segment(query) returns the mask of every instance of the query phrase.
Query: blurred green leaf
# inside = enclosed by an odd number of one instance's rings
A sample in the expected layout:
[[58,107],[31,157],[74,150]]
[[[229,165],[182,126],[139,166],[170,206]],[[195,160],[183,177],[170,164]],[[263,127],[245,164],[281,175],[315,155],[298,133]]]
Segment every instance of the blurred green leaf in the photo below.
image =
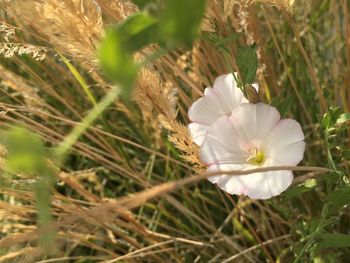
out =
[[323,117],[321,121],[321,125],[323,128],[329,130],[327,129],[333,128],[341,114],[341,108],[339,107],[330,107],[329,111],[323,115]]
[[160,34],[164,42],[171,45],[182,43],[190,45],[197,36],[198,36],[200,23],[205,11],[205,0],[166,0],[164,9],[160,18]]
[[130,54],[125,48],[122,43],[122,39],[118,31],[114,30],[109,32],[104,40],[100,49],[100,54],[101,66],[104,71],[109,78],[122,86],[122,94],[127,98],[131,92],[134,80],[136,79],[137,68],[132,59]]
[[141,10],[146,8],[157,3],[157,1],[155,0],[132,0],[133,3],[138,6],[139,9]]
[[132,58],[132,53],[146,46],[151,43],[157,42],[158,37],[157,28],[157,19],[145,13],[140,12],[128,18],[116,27],[109,30],[106,37],[103,42],[100,51],[101,64],[108,77],[112,80],[122,85],[122,95],[127,98],[128,98],[131,92],[133,84],[135,80],[137,71],[137,67]]
[[344,188],[336,190],[330,194],[328,198],[328,202],[332,204],[337,208],[339,208],[349,203],[350,203],[350,187],[348,186],[344,187]]
[[255,44],[254,44],[250,46],[242,46],[238,47],[236,59],[237,66],[240,74],[242,84],[244,86],[248,84],[252,84],[254,82],[258,65],[257,55],[256,52],[256,48],[257,48]]
[[24,129],[20,128],[13,128],[12,130],[8,131],[4,134],[4,144],[7,150],[7,159],[6,163],[9,170],[13,172],[20,172],[29,174],[40,173],[45,166],[45,162],[44,157],[45,153],[43,144],[39,136]]
[[48,250],[52,248],[55,233],[51,225],[52,219],[50,207],[51,187],[54,177],[54,172],[53,168],[49,167],[46,160],[47,156],[42,140],[39,136],[25,129],[16,127],[6,132],[3,138],[5,146],[7,150],[7,161],[6,159],[7,168],[12,172],[21,172],[32,176],[37,179],[35,186],[35,195],[39,226],[40,228],[40,233],[41,245]]
[[35,194],[36,206],[38,214],[38,221],[40,229],[40,245],[48,251],[52,251],[54,248],[53,246],[56,232],[52,224],[53,220],[52,221],[51,206],[51,187],[52,183],[51,181],[52,177],[48,176],[49,177],[43,177],[38,180],[35,186]]
[[131,53],[140,49],[150,44],[158,41],[158,20],[152,16],[142,12],[141,12],[129,17],[116,28],[116,34],[118,34],[122,43],[123,48]]
[[319,243],[318,247],[319,249],[326,248],[341,248],[350,247],[350,235],[343,234],[337,233],[328,233],[326,234],[321,234],[319,237],[323,240]]
[[314,186],[313,187],[307,186],[303,184],[301,184],[299,185],[290,187],[285,193],[285,198],[287,199],[291,199],[295,197],[301,196],[302,193],[308,192],[312,190],[313,190]]
[[345,149],[342,153],[342,157],[347,160],[350,160],[350,149]]

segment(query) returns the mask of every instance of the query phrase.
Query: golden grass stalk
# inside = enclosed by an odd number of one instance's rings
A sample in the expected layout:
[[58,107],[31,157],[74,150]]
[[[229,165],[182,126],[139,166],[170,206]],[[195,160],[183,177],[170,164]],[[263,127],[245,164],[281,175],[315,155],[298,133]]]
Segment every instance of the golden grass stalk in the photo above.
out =
[[20,76],[5,68],[1,65],[0,66],[0,76],[1,84],[6,87],[8,87],[17,92],[17,96],[15,93],[13,97],[21,96],[24,100],[26,105],[30,108],[42,109],[46,103],[44,101],[38,94],[38,89],[28,84],[27,81]]
[[50,0],[46,1],[40,0],[29,1],[21,0],[15,0],[8,3],[7,9],[11,11],[12,18],[22,27],[26,28],[30,27],[34,27],[34,33],[38,34],[51,45],[63,52],[90,64],[97,64],[96,51],[98,44],[102,38],[104,33],[101,11],[95,1],[91,0],[84,1],[74,0],[67,0],[63,1],[57,0]]

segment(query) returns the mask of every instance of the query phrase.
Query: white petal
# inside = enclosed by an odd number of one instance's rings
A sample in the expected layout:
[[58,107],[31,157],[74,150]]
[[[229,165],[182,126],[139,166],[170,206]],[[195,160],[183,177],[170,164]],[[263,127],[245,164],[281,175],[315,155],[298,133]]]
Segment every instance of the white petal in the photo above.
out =
[[267,157],[274,159],[282,165],[296,165],[303,159],[303,155],[305,150],[304,135],[301,128],[299,123],[294,120],[290,119],[284,119],[279,122],[274,128],[265,140],[262,147],[265,152]]
[[[224,190],[225,191],[230,194],[243,194],[245,189],[245,184],[239,178],[243,177],[241,176],[230,176],[223,174],[222,175],[212,176],[214,177],[209,177],[208,180],[213,183],[217,183],[220,189]],[[213,165],[209,167],[207,171],[210,172],[220,172],[220,171],[224,172],[231,171],[240,170],[244,169],[247,165],[225,164],[221,164],[219,165]]]
[[305,149],[305,145],[306,145],[304,141],[294,143],[290,144],[280,147],[272,147],[267,150],[266,151],[266,157],[268,158],[272,158],[276,161],[282,165],[297,165],[303,158],[304,153]]
[[278,122],[280,119],[280,115],[278,111],[273,107],[263,103],[252,104],[250,103],[248,104],[242,104],[233,112],[231,117],[241,137],[247,141],[251,142],[252,146],[259,147],[262,142]]
[[193,140],[196,144],[200,146],[201,145],[208,130],[210,126],[204,125],[197,123],[190,123],[188,126],[191,136]]
[[[216,183],[220,188],[230,194],[235,194],[239,195],[243,194],[253,199],[267,199],[280,194],[288,188],[292,182],[293,178],[293,175],[291,171],[272,171],[270,172],[262,172],[239,176],[225,175],[223,172],[223,175],[214,176],[208,179],[213,183]],[[220,165],[213,165],[207,170],[212,172],[219,171],[225,172],[230,171],[244,169],[244,170],[257,168],[256,166],[244,165],[218,164]],[[273,166],[272,163],[267,166]]]
[[194,122],[209,126],[217,120],[217,118],[226,114],[224,109],[218,98],[212,88],[206,88],[204,97],[200,98],[192,104],[192,105],[189,109],[188,114],[191,121]]
[[258,173],[252,174],[248,176],[255,176],[261,179],[261,184],[256,187],[247,188],[246,195],[253,199],[267,199],[280,194],[288,188],[291,184],[293,180],[293,176],[292,171],[269,171],[271,172]]
[[233,109],[240,105],[242,102],[243,97],[243,93],[237,86],[237,84],[233,76],[233,74],[225,74],[227,75],[222,75],[215,79],[213,87],[216,94],[225,111],[228,115],[230,115]]
[[250,156],[245,150],[247,143],[241,139],[234,126],[231,119],[225,116],[218,119],[209,129],[203,143],[201,147],[200,155],[203,162],[208,164],[221,163],[243,163]]

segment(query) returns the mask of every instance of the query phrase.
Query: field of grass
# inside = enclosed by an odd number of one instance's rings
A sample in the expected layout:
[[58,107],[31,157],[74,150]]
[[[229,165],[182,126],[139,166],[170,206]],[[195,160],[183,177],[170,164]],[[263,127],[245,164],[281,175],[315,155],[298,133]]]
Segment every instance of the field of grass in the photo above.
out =
[[[328,263],[349,262],[350,252],[350,164],[350,0],[147,0],[0,0],[0,262],[253,262],[301,262]],[[248,58],[239,56],[240,47],[251,47],[255,43],[258,60],[255,82],[259,84],[259,100],[277,108],[283,118],[292,118],[299,122],[305,135],[306,148],[303,160],[295,169],[293,184],[282,194],[267,200],[254,200],[244,196],[230,195],[205,179],[208,175],[199,155],[200,148],[192,141],[188,128],[188,109],[220,75],[238,71],[242,74],[240,65],[253,66]],[[169,30],[170,24],[179,30]]]

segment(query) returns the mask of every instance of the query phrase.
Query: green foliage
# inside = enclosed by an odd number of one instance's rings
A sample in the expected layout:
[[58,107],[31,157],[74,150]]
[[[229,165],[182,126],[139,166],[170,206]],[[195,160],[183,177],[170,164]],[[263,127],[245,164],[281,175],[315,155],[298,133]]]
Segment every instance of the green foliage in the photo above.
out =
[[158,21],[155,17],[151,16],[146,13],[141,12],[129,17],[119,25],[117,27],[112,33],[119,35],[119,38],[123,47],[129,54],[142,48],[152,43],[157,42],[158,34],[157,29]]
[[[308,67],[283,12],[260,4],[249,10],[254,17],[262,34],[261,48],[265,55],[261,58],[267,67],[264,83],[259,83],[263,94],[267,94],[283,117],[290,117],[299,121],[305,134],[306,150],[302,165],[322,166],[332,169],[330,173],[306,172],[293,172],[298,182],[281,195],[270,200],[255,202],[245,198],[227,195],[208,182],[202,182],[159,197],[156,201],[148,201],[139,209],[132,209],[126,219],[119,214],[108,217],[109,213],[94,209],[112,200],[193,174],[190,166],[180,157],[181,153],[167,138],[168,132],[156,133],[154,127],[160,130],[156,110],[152,111],[149,119],[145,121],[142,110],[132,104],[129,114],[111,106],[121,93],[129,97],[138,69],[175,47],[169,58],[176,60],[178,55],[185,54],[187,47],[180,45],[191,43],[196,36],[196,30],[191,29],[197,16],[196,1],[133,0],[142,11],[111,27],[100,51],[100,58],[106,74],[116,86],[107,92],[99,87],[106,84],[93,78],[100,72],[89,72],[84,65],[79,65],[80,57],[69,56],[69,62],[47,54],[48,59],[39,63],[25,57],[2,61],[4,67],[31,83],[35,83],[35,91],[46,103],[38,109],[27,105],[27,95],[6,86],[7,79],[2,79],[2,122],[24,122],[40,132],[48,142],[55,143],[63,134],[68,134],[54,150],[55,161],[77,184],[77,189],[66,183],[54,184],[54,172],[45,165],[50,158],[41,141],[37,157],[29,156],[28,150],[23,161],[10,148],[7,163],[13,176],[9,182],[14,191],[34,189],[37,218],[33,212],[34,202],[26,198],[10,197],[5,191],[1,193],[1,202],[10,208],[22,205],[32,210],[24,214],[25,230],[22,219],[18,220],[9,213],[10,220],[4,219],[0,227],[7,224],[17,232],[4,233],[15,240],[17,233],[40,226],[41,246],[49,248],[55,237],[52,221],[57,219],[60,233],[57,247],[63,249],[58,257],[89,262],[114,260],[120,255],[126,255],[125,260],[160,262],[171,261],[198,262],[222,262],[236,254],[238,261],[269,262],[261,247],[266,247],[275,262],[312,262],[316,263],[347,262],[350,254],[348,232],[350,224],[349,200],[349,114],[342,109],[349,109],[347,97],[347,63],[345,38],[344,1],[316,0],[311,2],[306,0],[297,1],[291,19],[299,33],[328,105],[336,105],[323,115],[320,109],[319,98]],[[253,47],[244,46],[246,32],[236,33],[235,19],[237,9],[226,20],[221,17],[211,17],[216,32],[204,32],[195,52],[188,57],[188,67],[174,77],[166,78],[170,67],[157,60],[157,68],[166,81],[177,89],[177,117],[183,124],[187,124],[187,107],[199,96],[188,91],[202,88],[199,83],[209,84],[225,70],[234,71],[233,55],[239,63],[241,88],[254,81],[256,72],[256,53]],[[103,182],[101,189],[94,202],[95,185],[78,176],[83,170],[95,170],[97,180]],[[138,64],[133,61],[132,55],[151,44],[162,46],[153,54],[145,54],[145,60]],[[42,41],[28,34],[28,27],[17,35],[19,41],[37,43]],[[101,11],[105,26],[116,21],[102,7]],[[24,246],[38,244],[34,241],[19,243],[8,250],[12,253]],[[137,250],[154,245],[154,239],[165,244],[155,248],[145,253]],[[197,55],[199,67],[193,71],[191,58]],[[56,191],[53,214],[50,206],[52,190]],[[76,216],[85,218],[77,223],[64,225]],[[191,85],[193,72],[199,81]],[[148,230],[161,235],[154,238]],[[167,10],[171,13],[168,18],[162,11]],[[25,146],[30,139],[18,143]],[[51,42],[50,47],[62,49]],[[300,182],[310,175],[313,179]],[[238,45],[239,55],[233,53]],[[270,33],[267,21],[272,22]],[[171,27],[174,20],[180,24]],[[102,114],[105,121],[98,121]]]
[[[144,12],[140,12],[135,14],[108,31],[107,35],[103,41],[100,50],[100,55],[101,65],[108,77],[115,82],[121,85],[122,94],[126,99],[130,96],[136,76],[138,68],[133,61],[132,56],[133,52],[137,51],[150,44],[155,43],[160,43],[167,46],[175,47],[176,44],[191,44],[198,34],[200,21],[204,14],[205,4],[205,0],[195,0],[191,1],[183,0],[168,0],[166,3],[159,19]],[[140,8],[143,8],[149,4],[149,1],[135,1]]]
[[327,153],[328,166],[334,171],[327,174],[324,178],[325,182],[326,196],[323,201],[324,201],[320,218],[313,218],[313,224],[310,222],[303,222],[309,230],[308,232],[301,232],[305,239],[305,243],[302,248],[298,253],[294,262],[302,262],[302,259],[307,252],[313,255],[318,255],[322,249],[329,248],[333,248],[350,247],[350,239],[348,235],[337,233],[326,233],[327,228],[338,223],[338,218],[334,217],[334,214],[340,214],[343,209],[350,203],[350,187],[346,175],[339,165],[333,150],[339,151],[343,151],[343,141],[341,137],[343,132],[349,132],[345,130],[350,127],[346,125],[348,118],[348,113],[342,113],[341,107],[330,107],[328,112],[326,112],[320,122],[321,129],[324,135],[324,141]]
[[300,197],[302,193],[305,193],[313,190],[317,184],[316,180],[314,179],[308,179],[303,183],[299,185],[293,186],[286,191],[285,196],[286,199],[291,199],[295,197]]
[[48,153],[44,148],[43,142],[39,136],[23,128],[16,127],[8,131],[4,132],[4,144],[7,150],[6,167],[9,172],[14,173],[20,173],[30,178],[37,179],[34,188],[35,196],[39,227],[41,232],[41,246],[48,250],[52,250],[55,236],[55,231],[52,227],[51,204],[51,189],[54,178],[54,173],[53,168],[48,166]]
[[350,247],[350,235],[343,234],[337,233],[325,233],[327,234],[322,234],[318,237],[322,239],[322,240],[318,245],[318,249],[331,248],[341,248]]
[[334,206],[334,209],[338,209],[350,203],[350,186],[345,186],[345,187],[338,189],[333,192],[328,196],[327,201]]
[[248,84],[252,84],[254,82],[258,65],[257,55],[256,52],[257,46],[254,44],[250,46],[242,46],[238,47],[236,59],[237,66],[240,74],[240,80],[243,87]]
[[31,175],[41,172],[45,165],[44,159],[45,153],[43,144],[41,140],[37,135],[30,132],[24,129],[20,128],[14,128],[4,133],[4,144],[7,150],[7,158],[6,165],[8,170],[15,173],[18,172],[25,173]]
[[156,4],[157,2],[157,0],[132,0],[133,3],[137,5],[140,10],[141,8],[141,10]]
[[[54,249],[54,242],[56,231],[53,225],[53,221],[51,207],[51,202],[53,174],[47,174],[47,177],[43,177],[38,179],[35,185],[35,195],[36,207],[38,215],[38,222],[40,230],[40,245],[48,251],[53,253]],[[51,173],[47,169],[46,172]]]
[[121,36],[118,29],[114,30],[110,30],[108,33],[101,46],[100,51],[101,66],[109,78],[122,86],[122,93],[125,97],[129,97],[132,89],[133,84],[136,78],[137,68],[130,55],[127,49],[123,44],[125,40],[125,36]]
[[329,129],[334,127],[337,122],[337,121],[341,115],[341,108],[339,107],[331,107],[329,110],[329,112],[325,113],[322,119],[321,124],[323,128],[329,130]]
[[171,46],[182,43],[190,45],[194,39],[198,36],[199,30],[199,26],[202,18],[204,14],[205,6],[205,0],[167,0],[164,9],[160,18],[160,34],[163,41]]

